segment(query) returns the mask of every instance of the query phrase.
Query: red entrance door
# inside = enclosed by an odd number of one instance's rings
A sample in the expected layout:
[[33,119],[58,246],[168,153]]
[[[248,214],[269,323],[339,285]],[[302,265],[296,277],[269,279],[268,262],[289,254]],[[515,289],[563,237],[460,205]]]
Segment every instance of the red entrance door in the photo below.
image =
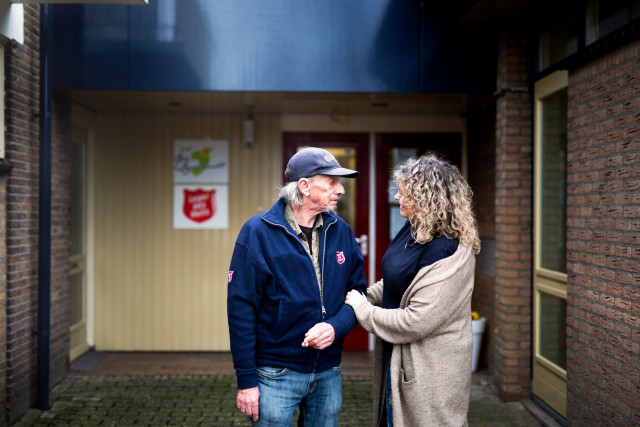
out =
[[[365,275],[367,271],[369,260],[368,252],[369,208],[369,135],[365,133],[298,133],[288,132],[283,134],[283,166],[287,163],[291,156],[300,149],[308,146],[321,147],[331,152],[342,166],[351,169],[360,171],[359,178],[342,180],[345,187],[345,195],[341,197],[336,213],[348,223],[352,228],[356,237],[360,242],[365,264]],[[346,338],[344,345],[345,350],[358,351],[368,350],[368,334],[359,324]]]

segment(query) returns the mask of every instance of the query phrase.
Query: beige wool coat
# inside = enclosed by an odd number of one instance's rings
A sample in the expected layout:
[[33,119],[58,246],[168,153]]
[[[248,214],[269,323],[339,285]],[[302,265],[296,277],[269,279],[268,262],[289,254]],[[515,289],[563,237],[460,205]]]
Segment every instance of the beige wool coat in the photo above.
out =
[[473,338],[472,334],[471,301],[474,279],[475,256],[470,247],[460,245],[454,254],[420,270],[403,296],[398,309],[381,309],[383,281],[377,282],[368,289],[367,301],[360,304],[355,310],[358,321],[367,330],[376,336],[373,374],[374,392],[374,425],[378,425],[382,412],[386,371],[381,339],[393,344],[390,371],[394,427],[411,426],[466,426],[470,394]]

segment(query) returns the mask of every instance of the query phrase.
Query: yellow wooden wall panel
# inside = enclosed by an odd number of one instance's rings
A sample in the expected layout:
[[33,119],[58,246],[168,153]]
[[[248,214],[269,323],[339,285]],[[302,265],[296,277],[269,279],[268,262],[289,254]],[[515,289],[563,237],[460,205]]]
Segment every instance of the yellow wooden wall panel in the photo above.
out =
[[[96,119],[95,178],[95,343],[98,350],[179,351],[225,351],[229,349],[226,314],[227,271],[236,236],[244,222],[261,209],[268,209],[276,198],[276,186],[281,184],[282,171],[279,120],[277,116],[256,117],[256,147],[250,150],[241,145],[242,117],[237,115],[125,114],[98,114]],[[229,228],[225,230],[173,230],[173,140],[178,139],[207,139],[228,139],[230,148],[229,211]]]

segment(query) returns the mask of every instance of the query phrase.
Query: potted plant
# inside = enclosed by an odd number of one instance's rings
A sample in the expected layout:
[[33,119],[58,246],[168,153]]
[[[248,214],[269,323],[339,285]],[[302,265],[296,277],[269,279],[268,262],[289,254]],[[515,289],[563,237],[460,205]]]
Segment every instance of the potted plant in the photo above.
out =
[[472,372],[476,372],[477,368],[481,344],[486,322],[486,318],[479,315],[478,311],[472,311],[472,319],[473,341],[472,366]]

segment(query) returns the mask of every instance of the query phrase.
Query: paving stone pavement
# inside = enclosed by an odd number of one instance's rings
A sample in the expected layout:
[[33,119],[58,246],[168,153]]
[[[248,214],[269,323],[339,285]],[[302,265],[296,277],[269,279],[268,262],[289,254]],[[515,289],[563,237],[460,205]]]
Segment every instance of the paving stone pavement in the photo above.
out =
[[[68,376],[50,392],[50,409],[46,411],[30,409],[14,427],[62,425],[75,426],[233,426],[250,426],[248,418],[235,407],[236,385],[227,354],[213,359],[208,354],[183,355],[182,360],[179,356],[168,354],[142,354],[136,359],[136,354],[124,354],[114,357],[102,358],[97,366],[86,368],[73,368]],[[505,403],[498,398],[489,375],[474,372],[468,420],[470,426],[520,426],[524,427],[557,426],[542,414],[535,415],[524,407],[523,402]],[[367,354],[346,360],[343,364],[343,403],[339,426],[372,426],[371,411],[372,388]]]

